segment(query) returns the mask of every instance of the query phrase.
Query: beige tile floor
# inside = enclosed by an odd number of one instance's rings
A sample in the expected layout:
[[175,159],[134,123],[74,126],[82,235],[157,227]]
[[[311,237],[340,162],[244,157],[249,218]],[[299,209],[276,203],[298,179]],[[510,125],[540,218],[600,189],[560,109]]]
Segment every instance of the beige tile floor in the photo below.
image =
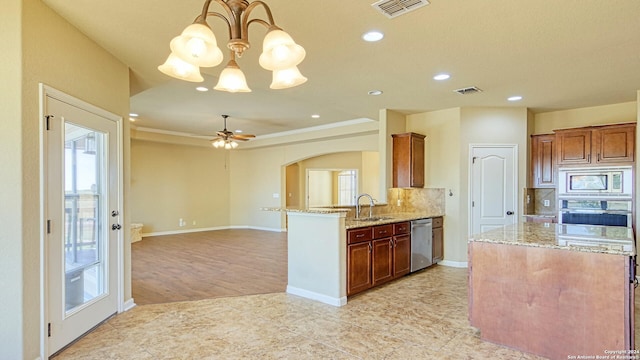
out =
[[127,312],[114,317],[57,356],[55,360],[128,359],[395,359],[539,359],[537,357],[481,341],[476,331],[467,324],[467,270],[436,266],[351,298],[346,306],[338,308],[283,293],[212,299],[208,300],[139,306]]

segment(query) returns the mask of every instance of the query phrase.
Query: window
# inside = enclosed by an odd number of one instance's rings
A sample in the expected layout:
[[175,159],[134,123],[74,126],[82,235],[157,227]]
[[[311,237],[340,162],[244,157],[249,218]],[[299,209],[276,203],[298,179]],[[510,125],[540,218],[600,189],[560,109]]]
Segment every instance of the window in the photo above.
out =
[[355,202],[355,198],[357,193],[356,174],[356,170],[346,170],[338,172],[337,176],[338,192],[338,205],[353,205]]

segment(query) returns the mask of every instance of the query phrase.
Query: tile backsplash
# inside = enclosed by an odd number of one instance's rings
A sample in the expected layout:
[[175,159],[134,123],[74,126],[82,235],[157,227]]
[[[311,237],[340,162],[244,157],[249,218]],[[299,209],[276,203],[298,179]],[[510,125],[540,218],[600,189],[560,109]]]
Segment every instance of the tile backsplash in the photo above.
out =
[[[441,188],[390,188],[387,194],[387,204],[376,205],[373,210],[373,215],[380,215],[398,213],[440,213],[444,214],[445,210],[445,190]],[[347,214],[347,218],[355,216],[355,206],[354,209]],[[362,207],[367,209],[366,202],[362,199]],[[361,210],[363,215],[365,210]]]
[[[526,196],[530,197],[528,204],[525,198],[525,213],[528,214],[555,215],[557,210],[556,197],[556,190],[553,188],[545,189],[547,188],[540,188],[532,189],[530,188],[525,191]],[[544,205],[548,203],[548,207]]]

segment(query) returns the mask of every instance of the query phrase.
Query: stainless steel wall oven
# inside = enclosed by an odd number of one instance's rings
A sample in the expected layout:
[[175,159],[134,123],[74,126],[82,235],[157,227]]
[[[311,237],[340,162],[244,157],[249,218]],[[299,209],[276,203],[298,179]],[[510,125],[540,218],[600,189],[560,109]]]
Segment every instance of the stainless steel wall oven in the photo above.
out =
[[632,227],[633,223],[633,201],[633,172],[630,166],[623,167],[589,168],[567,168],[559,169],[558,203],[558,222],[565,224],[583,224]]

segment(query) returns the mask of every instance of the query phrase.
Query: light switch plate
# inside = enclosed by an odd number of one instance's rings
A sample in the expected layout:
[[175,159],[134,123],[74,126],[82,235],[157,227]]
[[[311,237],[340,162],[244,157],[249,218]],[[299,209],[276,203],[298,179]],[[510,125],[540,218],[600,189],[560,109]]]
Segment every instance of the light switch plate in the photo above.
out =
[[544,200],[543,205],[546,207],[550,206],[550,200]]

